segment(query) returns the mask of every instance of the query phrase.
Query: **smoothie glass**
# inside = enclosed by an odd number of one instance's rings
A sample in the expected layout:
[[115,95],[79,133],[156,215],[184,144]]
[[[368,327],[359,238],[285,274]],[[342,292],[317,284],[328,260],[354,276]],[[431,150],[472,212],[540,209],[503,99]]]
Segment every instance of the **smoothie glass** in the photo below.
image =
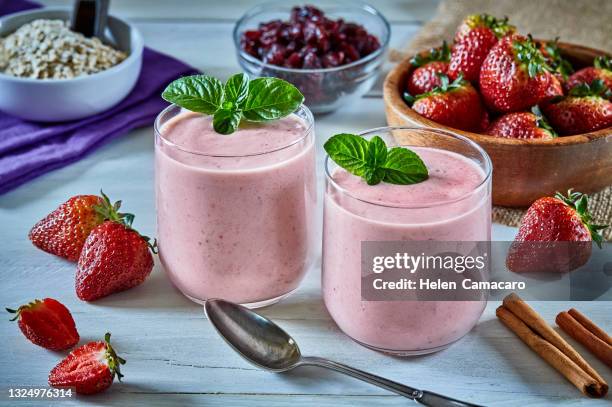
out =
[[361,344],[376,350],[397,355],[412,355],[429,353],[445,348],[465,335],[478,321],[487,303],[484,296],[474,301],[416,301],[412,300],[362,301],[361,280],[361,242],[366,241],[417,241],[478,242],[491,241],[491,162],[486,152],[467,138],[448,132],[427,128],[387,127],[366,131],[360,135],[368,139],[376,135],[381,137],[389,147],[404,146],[416,152],[429,168],[429,178],[421,183],[410,185],[381,184],[369,186],[364,181],[340,168],[328,156],[326,160],[326,188],[324,202],[322,292],[325,304],[332,317],[342,331]]
[[[203,116],[172,105],[160,113],[155,123],[155,146],[157,230],[160,259],[170,279],[181,292],[195,302],[202,303],[211,298],[221,298],[254,308],[268,305],[278,301],[296,289],[313,261],[313,217],[316,205],[315,157],[313,116],[304,105],[292,114],[278,121],[258,124],[245,123],[232,135],[213,134],[210,116]],[[197,137],[205,137],[205,142],[197,142]]]

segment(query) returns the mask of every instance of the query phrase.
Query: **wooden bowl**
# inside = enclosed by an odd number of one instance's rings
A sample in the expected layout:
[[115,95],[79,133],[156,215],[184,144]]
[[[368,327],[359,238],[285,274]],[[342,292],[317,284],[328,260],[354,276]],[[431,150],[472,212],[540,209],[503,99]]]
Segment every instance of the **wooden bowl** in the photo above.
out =
[[[387,121],[390,126],[412,125],[432,127],[451,131],[464,136],[481,145],[490,156],[493,164],[493,204],[512,207],[526,207],[539,197],[552,195],[557,191],[566,191],[570,188],[586,193],[595,192],[612,184],[612,128],[579,135],[559,137],[552,140],[525,140],[504,138],[463,131],[448,127],[423,117],[414,111],[403,101],[402,94],[412,67],[408,58],[395,66],[385,79],[383,90]],[[594,49],[566,43],[559,43],[560,52],[578,69],[585,66],[590,66],[596,56],[609,54]],[[403,144],[408,144],[409,140],[404,140]]]

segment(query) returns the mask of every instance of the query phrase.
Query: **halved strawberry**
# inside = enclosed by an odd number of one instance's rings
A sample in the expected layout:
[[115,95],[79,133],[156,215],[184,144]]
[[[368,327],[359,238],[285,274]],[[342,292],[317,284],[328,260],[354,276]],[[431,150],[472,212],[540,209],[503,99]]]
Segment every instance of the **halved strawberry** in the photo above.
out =
[[18,320],[19,327],[27,339],[39,346],[56,351],[68,349],[77,344],[79,340],[79,335],[76,328],[75,323],[68,309],[57,300],[50,298],[46,298],[42,300],[37,299],[27,304],[20,306],[17,310],[6,308],[7,311],[16,315],[11,321]]
[[127,362],[117,355],[110,343],[110,333],[106,333],[104,341],[90,342],[74,350],[56,366],[51,370],[48,380],[50,386],[57,388],[73,388],[78,394],[92,394],[101,392],[110,387],[116,375],[120,382],[123,376],[120,371],[120,365],[125,364]]
[[439,49],[434,48],[425,54],[419,54],[410,60],[411,65],[415,67],[408,79],[406,87],[409,94],[415,96],[432,90],[441,84],[438,74],[447,74],[448,64],[450,56],[450,49],[445,41]]

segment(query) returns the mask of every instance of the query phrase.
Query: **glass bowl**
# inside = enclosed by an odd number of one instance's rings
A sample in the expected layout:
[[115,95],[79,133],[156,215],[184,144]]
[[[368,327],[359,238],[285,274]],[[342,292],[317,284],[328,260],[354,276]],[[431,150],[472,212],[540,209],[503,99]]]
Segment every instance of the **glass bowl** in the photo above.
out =
[[330,19],[343,19],[347,22],[360,24],[371,34],[377,37],[381,45],[379,49],[364,57],[348,64],[335,67],[316,69],[301,69],[289,68],[268,64],[242,50],[240,46],[240,36],[246,30],[256,29],[260,23],[264,23],[274,20],[288,21],[292,7],[301,4],[283,1],[278,1],[261,4],[251,9],[239,19],[234,28],[233,35],[238,61],[242,69],[252,77],[265,77],[269,76],[281,78],[295,85],[305,95],[305,103],[313,113],[328,113],[364,95],[373,85],[384,61],[390,38],[390,25],[383,15],[372,6],[363,3],[334,0],[318,2],[315,7],[320,8]]

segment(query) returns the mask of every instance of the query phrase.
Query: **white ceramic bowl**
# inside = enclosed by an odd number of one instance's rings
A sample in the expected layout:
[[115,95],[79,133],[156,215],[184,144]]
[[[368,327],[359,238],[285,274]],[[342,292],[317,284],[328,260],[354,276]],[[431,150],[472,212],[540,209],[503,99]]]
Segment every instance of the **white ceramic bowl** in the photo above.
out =
[[[107,110],[125,98],[136,84],[141,69],[144,44],[141,34],[134,26],[123,20],[109,15],[106,35],[109,42],[129,55],[124,61],[102,72],[70,79],[40,79],[20,78],[0,73],[0,109],[8,114],[32,121],[53,122],[81,119]],[[7,36],[23,25],[35,19],[56,19],[69,20],[71,11],[64,9],[46,8],[17,13],[8,15],[0,19],[0,37]]]

